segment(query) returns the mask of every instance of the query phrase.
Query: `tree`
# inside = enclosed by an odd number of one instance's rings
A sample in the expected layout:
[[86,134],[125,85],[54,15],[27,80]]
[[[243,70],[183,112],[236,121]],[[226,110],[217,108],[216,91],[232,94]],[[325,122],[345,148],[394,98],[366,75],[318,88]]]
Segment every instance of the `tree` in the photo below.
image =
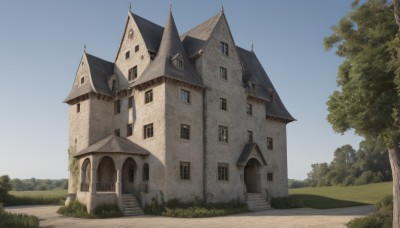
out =
[[343,133],[350,129],[354,129],[356,133],[367,138],[380,139],[388,149],[393,178],[393,227],[400,228],[400,222],[400,152],[399,144],[400,140],[400,103],[399,94],[397,90],[395,69],[388,66],[392,59],[391,49],[395,40],[399,28],[393,15],[392,5],[385,0],[369,0],[360,5],[358,1],[354,1],[352,11],[346,16],[341,19],[338,25],[332,27],[333,34],[323,39],[326,49],[337,48],[336,54],[345,59],[339,68],[337,83],[340,89],[332,94],[327,102],[329,114],[327,118],[336,132]]
[[356,153],[354,149],[349,145],[345,145],[341,147],[336,149],[334,153],[334,158],[330,166],[330,174],[327,175],[333,177],[328,181],[333,185],[342,184],[347,176],[351,173],[350,170],[351,167],[356,160]]
[[5,202],[5,201],[8,197],[8,190],[9,192],[12,188],[10,183],[10,179],[8,175],[2,175],[4,176],[0,176],[0,202]]
[[309,185],[314,187],[316,186],[320,187],[321,186],[325,186],[329,185],[329,182],[327,178],[327,175],[329,171],[329,167],[327,163],[317,163],[311,165],[312,169],[310,173],[307,174],[308,178],[307,179],[307,183],[308,181]]

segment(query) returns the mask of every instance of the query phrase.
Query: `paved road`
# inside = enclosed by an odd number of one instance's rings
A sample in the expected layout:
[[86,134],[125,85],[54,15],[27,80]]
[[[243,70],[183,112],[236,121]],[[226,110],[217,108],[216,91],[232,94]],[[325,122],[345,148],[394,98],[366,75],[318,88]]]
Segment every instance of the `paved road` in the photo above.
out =
[[255,228],[258,227],[269,227],[273,228],[288,227],[305,227],[309,228],[314,227],[316,228],[327,227],[331,228],[336,227],[345,227],[345,223],[354,218],[366,215],[375,212],[374,206],[364,206],[321,210],[308,208],[277,210],[273,209],[265,211],[247,213],[243,214],[222,217],[204,218],[193,218],[189,219],[179,218],[172,218],[146,215],[140,216],[109,219],[82,219],[66,217],[60,215],[56,213],[58,206],[20,206],[18,207],[11,207],[5,208],[7,211],[30,214],[38,216],[40,220],[40,227],[76,227],[93,228],[126,227],[187,227],[191,228],[198,227],[204,227],[208,228],[219,227],[227,227],[231,228],[238,227],[242,228],[247,227]]

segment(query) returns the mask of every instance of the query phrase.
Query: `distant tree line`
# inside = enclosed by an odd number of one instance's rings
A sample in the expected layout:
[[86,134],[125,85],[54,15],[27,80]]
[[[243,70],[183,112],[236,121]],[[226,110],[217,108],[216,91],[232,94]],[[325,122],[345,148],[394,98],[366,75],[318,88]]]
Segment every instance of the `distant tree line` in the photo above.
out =
[[386,148],[376,140],[371,139],[360,142],[359,150],[357,151],[353,149],[351,145],[345,145],[335,150],[333,161],[329,163],[317,163],[311,165],[311,171],[307,174],[308,178],[306,180],[302,181],[290,179],[288,183],[290,189],[291,188],[324,186],[343,185],[362,185],[371,183],[375,183],[387,181],[391,181],[392,179],[391,169],[388,154]]
[[41,191],[45,190],[62,189],[67,189],[68,187],[68,180],[66,179],[59,179],[55,180],[45,179],[39,179],[32,178],[28,179],[13,179],[10,181],[11,187],[12,185],[12,190],[19,191]]

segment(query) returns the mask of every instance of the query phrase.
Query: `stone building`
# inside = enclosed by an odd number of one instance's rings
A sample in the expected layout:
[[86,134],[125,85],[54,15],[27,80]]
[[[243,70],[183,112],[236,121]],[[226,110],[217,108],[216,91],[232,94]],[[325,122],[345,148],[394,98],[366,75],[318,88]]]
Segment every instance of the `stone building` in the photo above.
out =
[[164,28],[129,11],[123,36],[114,63],[104,60],[84,52],[77,71],[71,92],[64,102],[69,105],[69,143],[71,152],[78,162],[78,174],[70,173],[69,200],[75,198],[87,205],[89,212],[101,203],[117,203],[127,216],[141,211],[134,206],[149,204],[152,199],[167,200],[178,198],[183,201],[202,199],[212,202],[221,202],[237,199],[248,202],[250,208],[255,210],[268,208],[268,198],[288,195],[286,125],[295,119],[288,112],[254,52],[236,46],[223,11],[179,36],[171,11]]

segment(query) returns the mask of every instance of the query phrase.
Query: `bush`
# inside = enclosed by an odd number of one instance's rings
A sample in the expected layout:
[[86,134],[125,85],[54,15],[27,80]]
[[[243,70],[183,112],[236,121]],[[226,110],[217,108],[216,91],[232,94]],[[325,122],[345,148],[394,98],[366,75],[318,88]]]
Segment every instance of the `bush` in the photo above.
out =
[[394,216],[393,215],[393,196],[391,195],[387,195],[389,196],[384,197],[381,201],[376,204],[375,206],[377,210],[377,213],[383,216],[390,217]]
[[304,203],[302,201],[292,197],[275,197],[277,198],[272,198],[271,205],[273,208],[278,209],[298,208],[304,207]]
[[385,217],[375,214],[376,215],[369,215],[365,217],[357,218],[356,218],[352,220],[348,223],[346,224],[348,228],[391,228],[392,226],[392,222],[391,218]]
[[9,197],[4,202],[6,206],[11,206],[30,205],[62,205],[65,201],[66,196],[60,197],[40,197],[34,196],[36,197],[24,196],[17,196],[9,195]]
[[153,199],[151,204],[145,207],[145,213],[150,214],[167,216],[172,217],[183,217],[187,218],[202,217],[207,217],[220,216],[240,213],[249,212],[249,210],[246,204],[237,200],[232,200],[228,202],[218,203],[207,203],[203,200],[197,199],[195,201],[187,202],[183,202],[178,199],[174,198],[163,204],[158,204],[157,200]]
[[77,200],[73,200],[75,201],[71,201],[67,206],[60,207],[57,211],[57,213],[67,216],[81,218],[91,218],[94,216],[87,212],[87,210],[86,206],[81,203]]
[[121,217],[122,215],[122,213],[119,208],[118,205],[114,204],[101,204],[96,207],[94,211],[94,215],[99,218],[104,218]]
[[4,202],[9,198],[9,194],[8,193],[12,188],[11,184],[10,183],[10,179],[8,175],[2,175],[4,176],[0,176],[0,202]]
[[35,228],[39,227],[39,219],[35,216],[28,215],[24,214],[16,214],[8,212],[5,212],[1,203],[0,204],[0,227],[15,228]]

